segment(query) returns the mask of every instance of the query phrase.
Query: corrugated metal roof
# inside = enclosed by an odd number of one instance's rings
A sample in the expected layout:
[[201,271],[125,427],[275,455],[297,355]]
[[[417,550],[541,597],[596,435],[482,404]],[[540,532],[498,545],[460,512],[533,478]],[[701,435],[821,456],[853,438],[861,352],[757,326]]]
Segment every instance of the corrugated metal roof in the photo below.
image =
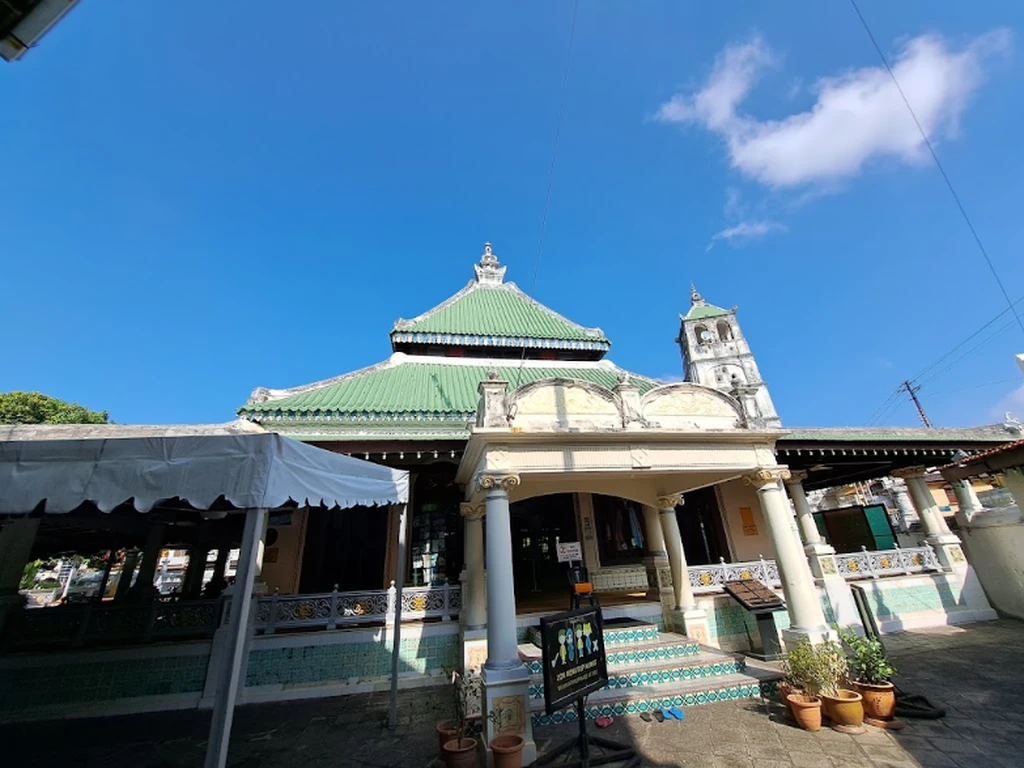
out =
[[930,442],[1003,442],[1012,438],[1001,425],[953,428],[899,427],[798,428],[792,430],[777,442],[780,448],[790,443],[801,442],[847,442],[862,441],[881,442],[890,441],[907,442],[911,441]]
[[[583,380],[611,389],[618,383],[619,370],[613,367],[554,362],[545,367],[517,366],[512,360],[508,365],[447,363],[440,357],[437,362],[401,360],[364,369],[318,386],[305,388],[300,392],[264,402],[247,404],[238,411],[243,415],[249,415],[259,422],[259,414],[299,415],[305,414],[351,418],[386,417],[406,413],[410,418],[425,414],[435,414],[444,420],[465,418],[475,414],[479,399],[478,386],[490,370],[497,370],[499,377],[508,381],[510,389],[541,379],[560,378]],[[640,376],[630,376],[644,393],[660,383]]]

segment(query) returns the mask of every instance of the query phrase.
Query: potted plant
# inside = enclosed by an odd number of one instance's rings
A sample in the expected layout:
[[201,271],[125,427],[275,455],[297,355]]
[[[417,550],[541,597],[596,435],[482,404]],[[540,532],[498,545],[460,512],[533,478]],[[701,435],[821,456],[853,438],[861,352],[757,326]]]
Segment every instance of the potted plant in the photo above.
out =
[[854,631],[847,629],[840,631],[841,638],[847,649],[848,665],[854,688],[862,696],[865,715],[872,720],[891,721],[895,713],[895,700],[894,687],[890,679],[897,672],[889,661],[879,639],[858,636]]
[[821,701],[818,695],[819,688],[814,647],[808,642],[804,641],[789,649],[784,662],[784,670],[787,682],[791,690],[785,694],[785,703],[799,726],[809,731],[818,731],[821,726]]
[[452,711],[456,718],[443,720],[437,723],[435,728],[438,740],[438,756],[443,758],[443,745],[448,741],[458,737],[459,733],[458,704],[458,694],[455,688],[455,671],[446,669],[445,672],[447,677],[452,681],[453,687],[453,694],[455,703]]
[[[471,768],[478,765],[478,761],[476,752],[478,744],[476,739],[467,735],[468,722],[466,718],[468,685],[466,677],[454,671],[452,677],[454,701],[456,716],[456,731],[454,737],[448,739],[441,746],[441,753],[443,761],[448,768]],[[440,728],[438,728],[439,740],[441,736]]]
[[515,733],[502,733],[512,726],[512,711],[507,708],[493,710],[488,714],[488,718],[493,725],[495,736],[490,740],[489,745],[492,752],[494,768],[521,768],[522,762],[522,754],[525,744],[524,738]]
[[818,694],[821,699],[824,713],[839,728],[857,728],[862,725],[864,714],[862,696],[857,692],[841,686],[848,680],[848,667],[846,657],[841,646],[833,642],[825,642],[815,647],[816,667],[818,674]]

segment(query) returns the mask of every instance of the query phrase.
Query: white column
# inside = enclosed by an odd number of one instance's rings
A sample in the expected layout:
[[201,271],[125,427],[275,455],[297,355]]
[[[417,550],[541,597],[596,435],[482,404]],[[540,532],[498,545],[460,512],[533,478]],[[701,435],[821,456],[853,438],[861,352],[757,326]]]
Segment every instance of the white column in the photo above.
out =
[[808,562],[796,538],[792,535],[790,508],[779,481],[789,480],[791,476],[789,470],[783,467],[771,467],[758,470],[744,478],[746,483],[756,488],[764,517],[767,522],[776,553],[776,561],[791,623],[790,629],[783,631],[783,638],[787,644],[804,640],[816,643],[832,638],[833,633],[828,628]]
[[908,533],[910,524],[920,519],[910,497],[906,483],[898,478],[893,478],[900,481],[892,486],[892,495],[899,511],[901,522],[901,533]]
[[658,497],[657,503],[663,536],[673,582],[674,610],[683,610],[694,607],[695,603],[693,592],[689,580],[686,561],[676,514],[676,507],[684,503],[683,494],[673,494]]
[[516,630],[516,614],[511,530],[508,491],[520,483],[518,475],[482,475],[478,483],[485,493],[485,511],[487,518],[486,554],[488,577],[488,587],[486,591],[488,656],[483,669],[493,679],[501,679],[509,673],[516,678],[524,668],[518,654]]
[[656,499],[664,543],[672,579],[672,599],[674,603],[670,616],[672,625],[682,630],[688,637],[701,643],[709,644],[709,631],[706,612],[697,606],[690,580],[675,509],[684,503],[683,493],[663,494]]
[[[944,521],[940,523],[941,514],[924,478],[927,470],[923,467],[915,467],[893,471],[894,476],[904,479],[926,536],[932,537],[941,535],[945,526]],[[949,532],[947,527],[945,532]]]
[[956,515],[958,522],[962,525],[970,522],[983,508],[968,478],[951,482],[958,502],[959,509]]
[[791,477],[785,481],[786,489],[795,509],[801,540],[805,546],[824,544],[810,508],[802,483],[807,477],[807,472],[791,472]]
[[675,599],[669,576],[669,564],[658,509],[649,505],[644,505],[643,509],[646,549],[643,559],[648,584],[647,597],[651,599],[657,599],[665,611],[671,612],[675,605]]
[[648,554],[657,556],[658,555],[667,556],[664,536],[659,516],[659,511],[655,508],[645,504],[643,511]]
[[485,583],[483,521],[485,507],[481,504],[463,503],[460,510],[464,521],[464,544],[466,580],[463,586],[462,605],[465,612],[465,627],[470,630],[483,629],[487,622],[486,587]]
[[204,768],[224,768],[226,764],[234,709],[240,685],[244,679],[248,660],[244,652],[249,628],[249,618],[260,538],[266,519],[267,509],[259,508],[246,511],[242,540],[229,614],[227,659],[220,669],[221,677],[217,687]]
[[[484,744],[488,745],[491,738],[496,735],[495,724],[485,716],[498,707],[513,714],[514,722],[504,722],[502,732],[519,734],[525,742],[521,761],[525,765],[536,761],[536,748],[530,719],[529,672],[519,657],[516,629],[516,606],[513,573],[511,527],[508,492],[520,484],[520,476],[513,474],[482,474],[477,477],[476,484],[483,491],[487,524],[485,542],[486,551],[487,657],[481,672],[483,691],[482,709],[485,732]],[[510,700],[520,700],[521,706],[509,706]],[[492,756],[487,754],[487,765],[492,764]]]

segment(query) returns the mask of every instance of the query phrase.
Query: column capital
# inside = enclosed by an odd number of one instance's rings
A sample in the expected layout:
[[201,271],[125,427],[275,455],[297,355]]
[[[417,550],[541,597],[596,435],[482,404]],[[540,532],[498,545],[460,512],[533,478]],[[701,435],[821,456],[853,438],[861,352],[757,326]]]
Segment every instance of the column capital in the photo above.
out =
[[474,521],[484,518],[486,508],[484,504],[469,502],[464,502],[460,504],[460,513],[463,518]]
[[928,469],[923,466],[914,466],[916,467],[911,467],[896,469],[890,472],[891,476],[904,479],[924,478]]
[[785,480],[786,485],[802,484],[808,477],[808,472],[801,470],[790,470],[790,478]]
[[669,494],[659,495],[656,500],[656,505],[661,513],[673,512],[678,506],[685,504],[684,494],[682,492]]
[[778,466],[778,467],[761,468],[744,476],[744,484],[759,489],[775,484],[780,481],[789,481],[793,475],[787,467]]
[[522,483],[519,475],[510,473],[506,474],[499,474],[483,473],[477,476],[476,481],[477,486],[480,490],[487,491],[498,489],[508,492]]

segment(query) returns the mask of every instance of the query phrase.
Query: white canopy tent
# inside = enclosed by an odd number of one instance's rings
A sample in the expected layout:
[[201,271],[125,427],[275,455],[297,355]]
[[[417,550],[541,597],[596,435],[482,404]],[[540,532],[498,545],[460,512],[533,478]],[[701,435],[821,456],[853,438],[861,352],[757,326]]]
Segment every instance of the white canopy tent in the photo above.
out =
[[247,661],[244,654],[257,554],[267,511],[289,505],[342,509],[355,506],[406,505],[409,491],[409,473],[338,455],[270,433],[227,435],[14,440],[0,441],[0,515],[66,514],[89,502],[104,513],[128,504],[143,513],[171,499],[199,510],[217,509],[246,515],[229,623],[230,661],[218,686],[206,762],[207,768],[222,768],[226,762],[234,706]]

